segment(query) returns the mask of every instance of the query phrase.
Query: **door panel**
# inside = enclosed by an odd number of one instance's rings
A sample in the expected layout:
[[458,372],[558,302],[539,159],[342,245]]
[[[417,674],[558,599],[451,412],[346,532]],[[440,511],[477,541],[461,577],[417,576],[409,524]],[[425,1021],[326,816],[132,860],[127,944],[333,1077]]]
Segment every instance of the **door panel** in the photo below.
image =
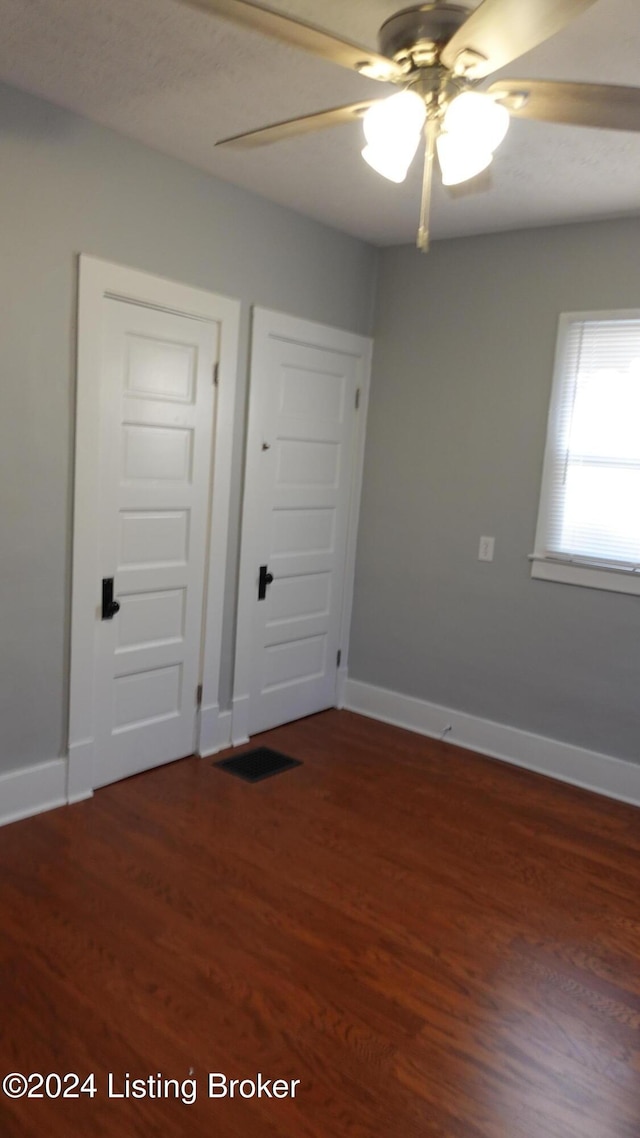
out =
[[[269,327],[271,314],[258,312],[254,326],[238,633],[241,653],[245,635],[251,642],[251,663],[248,669],[248,733],[252,734],[335,705],[347,539],[353,483],[357,415],[356,392],[363,379],[363,339],[280,316],[278,332]],[[262,601],[258,599],[258,566],[266,564],[273,578]]]
[[188,554],[188,534],[189,514],[187,510],[175,511],[120,511],[119,517],[120,525],[119,562],[121,568],[166,567],[185,566]]
[[116,654],[178,642],[184,640],[186,600],[186,588],[154,592],[149,592],[120,598],[120,612],[116,627],[117,631]]
[[97,633],[96,691],[97,695],[96,786],[193,753],[201,646],[207,526],[214,411],[212,373],[218,350],[218,324],[115,300],[105,300],[101,406],[100,495],[100,573],[114,578],[114,595],[121,608],[111,621],[99,621]]

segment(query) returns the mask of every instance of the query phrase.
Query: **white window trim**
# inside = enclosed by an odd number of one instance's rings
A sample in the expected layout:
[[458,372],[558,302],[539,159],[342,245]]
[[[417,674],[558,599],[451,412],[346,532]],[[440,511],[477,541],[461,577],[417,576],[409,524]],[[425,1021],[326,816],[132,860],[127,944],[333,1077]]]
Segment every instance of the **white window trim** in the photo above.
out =
[[532,557],[531,577],[536,579],[628,594],[640,595],[640,573],[615,569],[604,569],[581,565],[567,561],[556,560],[535,553]]
[[602,310],[564,313],[559,317],[554,372],[546,439],[545,452],[534,553],[530,555],[532,578],[542,580],[627,594],[640,595],[640,571],[635,567],[604,566],[600,564],[581,563],[579,559],[551,555],[544,552],[545,536],[548,531],[548,511],[551,498],[555,445],[559,424],[560,396],[564,380],[568,326],[577,320],[640,320],[640,309]]

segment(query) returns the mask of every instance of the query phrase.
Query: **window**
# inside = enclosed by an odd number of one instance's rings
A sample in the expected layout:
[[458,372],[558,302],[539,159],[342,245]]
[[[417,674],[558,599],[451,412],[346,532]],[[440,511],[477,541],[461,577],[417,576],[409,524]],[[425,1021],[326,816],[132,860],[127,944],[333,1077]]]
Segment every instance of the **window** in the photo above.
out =
[[551,403],[540,506],[532,571],[533,577],[623,592],[640,593],[640,312],[567,314],[560,318],[555,377]]

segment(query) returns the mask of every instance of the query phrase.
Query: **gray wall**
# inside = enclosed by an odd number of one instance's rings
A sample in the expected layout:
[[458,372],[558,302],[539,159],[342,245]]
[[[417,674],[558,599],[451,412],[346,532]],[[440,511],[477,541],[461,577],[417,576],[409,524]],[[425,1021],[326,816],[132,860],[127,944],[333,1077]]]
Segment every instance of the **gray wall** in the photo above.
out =
[[[547,229],[436,243],[427,258],[406,246],[381,254],[372,384],[350,659],[351,677],[509,725],[632,760],[640,757],[640,598],[532,580],[527,556],[533,549],[558,317],[561,311],[640,307],[640,220]],[[482,534],[496,536],[495,561],[489,564],[477,562],[478,542]]]
[[74,357],[77,254],[81,251],[242,299],[243,317],[236,426],[229,581],[222,700],[229,696],[245,401],[249,307],[254,303],[367,334],[371,329],[377,252],[364,244],[340,234],[13,89],[0,88],[0,771],[51,759],[64,751],[66,727],[71,497],[74,399]]

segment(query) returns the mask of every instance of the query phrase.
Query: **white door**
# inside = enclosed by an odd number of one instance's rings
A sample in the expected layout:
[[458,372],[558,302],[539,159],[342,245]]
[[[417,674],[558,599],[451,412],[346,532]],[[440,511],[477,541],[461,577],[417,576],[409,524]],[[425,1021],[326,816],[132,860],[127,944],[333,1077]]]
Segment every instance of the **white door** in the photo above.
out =
[[[104,300],[100,404],[99,507],[99,574],[103,579],[104,606],[96,613],[95,666],[95,786],[101,785],[192,753],[194,748],[200,666],[214,412],[213,368],[218,354],[218,324],[115,299]],[[108,604],[111,580],[117,610],[112,616]]]
[[364,389],[368,381],[370,342],[361,337],[258,309],[254,317],[238,627],[238,649],[233,717],[243,719],[244,729],[234,722],[234,737],[253,734],[335,705],[339,653],[345,650],[344,633],[345,586],[350,591],[348,575],[349,526],[355,524],[354,503],[358,496],[362,437],[357,428],[359,416],[364,415]]

